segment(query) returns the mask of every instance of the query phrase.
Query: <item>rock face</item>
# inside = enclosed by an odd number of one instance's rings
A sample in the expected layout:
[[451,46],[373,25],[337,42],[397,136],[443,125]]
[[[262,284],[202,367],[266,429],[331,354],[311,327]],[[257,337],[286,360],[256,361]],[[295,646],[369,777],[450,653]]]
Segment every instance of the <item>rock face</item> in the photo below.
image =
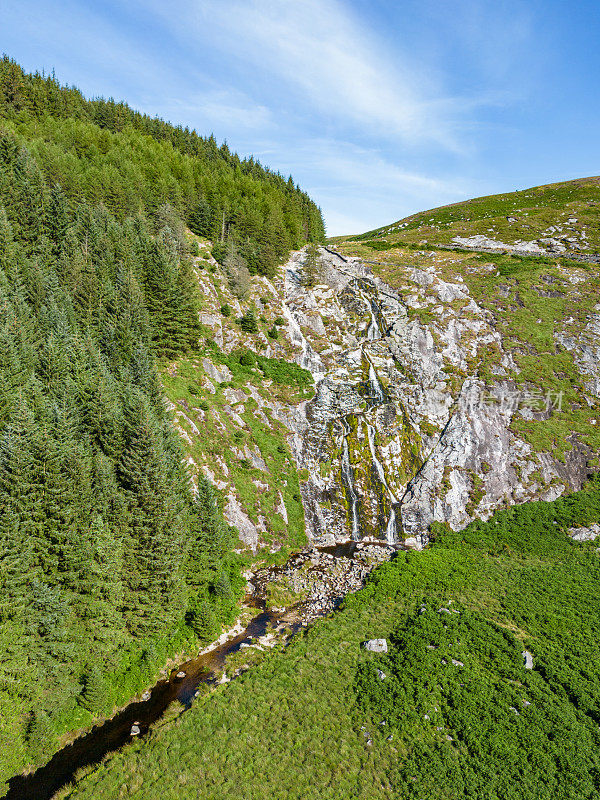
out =
[[551,238],[547,238],[542,240],[547,246],[547,250],[534,241],[519,241],[511,245],[502,242],[488,237],[482,234],[478,234],[468,237],[462,237],[458,236],[453,238],[453,242],[460,247],[488,250],[492,252],[496,251],[498,252],[507,251],[525,255],[541,255],[545,254],[550,250],[554,250],[554,241],[562,253],[567,249],[561,243]]
[[[536,452],[514,433],[513,420],[538,418],[541,414],[514,402],[516,387],[510,376],[517,368],[492,315],[475,302],[462,278],[446,281],[431,259],[423,269],[407,267],[395,290],[373,275],[366,264],[322,247],[320,283],[309,287],[302,274],[304,253],[295,253],[285,268],[285,311],[301,365],[312,371],[316,384],[316,395],[304,408],[306,422],[293,437],[296,462],[309,476],[301,485],[308,532],[313,540],[324,545],[347,538],[380,540],[420,548],[427,542],[432,522],[441,522],[459,530],[476,517],[487,518],[499,507],[532,499],[555,499],[568,488],[579,489],[587,475],[587,450],[573,439],[571,450],[562,462],[548,452]],[[564,337],[564,349],[572,348],[589,380],[589,390],[598,390],[598,363],[591,319],[589,341],[577,342]],[[470,372],[471,365],[484,347],[493,353],[493,381],[485,383]]]
[[[553,444],[535,449],[521,433],[524,423],[549,418],[546,410],[513,402],[523,389],[514,344],[506,343],[498,315],[475,300],[451,253],[417,253],[409,263],[394,263],[393,289],[363,261],[321,247],[318,276],[304,274],[305,251],[297,251],[274,279],[254,277],[245,299],[237,300],[215,260],[197,273],[204,304],[202,321],[209,334],[202,355],[167,367],[169,406],[188,452],[193,482],[202,473],[220,493],[226,518],[239,531],[241,548],[253,550],[303,545],[305,532],[316,546],[330,546],[349,539],[420,548],[427,543],[433,523],[445,523],[457,531],[477,517],[486,519],[498,508],[532,499],[554,499],[569,489],[579,489],[587,476],[590,447],[580,436],[581,427],[567,432],[568,446],[557,456]],[[563,315],[548,336],[549,345],[561,358],[559,370],[568,369],[570,360],[584,387],[574,407],[594,409],[600,397],[600,305],[591,306],[589,314]],[[543,274],[534,289],[536,302],[555,303],[597,296],[590,270],[557,268],[552,274]],[[294,362],[313,374],[314,390],[276,382],[256,367],[239,372],[239,357],[249,351],[280,366]],[[508,277],[496,280],[498,297],[519,307],[519,291]],[[257,333],[243,332],[237,318],[253,307],[260,324]],[[496,266],[477,263],[480,274],[496,274]],[[490,364],[483,381],[478,367],[485,358]]]

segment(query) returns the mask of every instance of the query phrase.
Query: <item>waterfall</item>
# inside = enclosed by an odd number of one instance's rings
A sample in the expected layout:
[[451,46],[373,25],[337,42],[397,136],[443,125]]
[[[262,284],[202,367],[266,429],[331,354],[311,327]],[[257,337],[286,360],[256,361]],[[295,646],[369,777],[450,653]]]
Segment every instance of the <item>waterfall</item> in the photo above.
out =
[[348,442],[347,437],[350,431],[347,421],[343,418],[341,421],[344,428],[342,447],[341,467],[342,481],[350,496],[351,502],[351,538],[357,541],[360,537],[359,519],[358,508],[359,499],[354,486],[354,480],[353,471],[350,463]]
[[300,366],[311,372],[316,383],[325,376],[324,367],[319,356],[314,350],[304,335],[296,318],[285,302],[283,305],[283,312],[288,321],[290,333],[290,338],[293,344],[300,347],[302,351],[300,358]]
[[385,394],[374,367],[370,361],[369,363],[369,385],[371,393],[371,397],[375,400],[377,404],[381,404],[385,402],[386,399]]
[[367,434],[372,460],[379,479],[386,492],[391,504],[391,510],[386,529],[386,539],[389,544],[393,544],[396,540],[396,518],[394,505],[398,502],[389,486],[386,479],[383,467],[376,454],[375,439],[375,430],[373,426],[367,422]]
[[367,332],[367,340],[374,340],[382,338],[381,332],[373,306],[373,302],[369,300],[368,305],[371,316],[371,321],[368,327]]
[[[367,295],[358,281],[355,285],[358,294],[364,303],[365,303],[370,314],[371,320],[367,328],[366,335],[367,340],[373,341],[382,338],[382,332],[377,318],[376,309],[377,308],[373,301]],[[366,281],[361,282],[366,284]]]
[[395,509],[393,505],[392,505],[390,514],[386,528],[386,540],[388,544],[392,545],[396,543],[397,539],[397,530]]

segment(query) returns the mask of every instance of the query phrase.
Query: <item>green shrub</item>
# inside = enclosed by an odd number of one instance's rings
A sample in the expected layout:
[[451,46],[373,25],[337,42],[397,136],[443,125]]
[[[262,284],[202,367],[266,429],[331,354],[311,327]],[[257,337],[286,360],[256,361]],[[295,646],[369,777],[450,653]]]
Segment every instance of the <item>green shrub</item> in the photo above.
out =
[[239,360],[241,364],[245,366],[252,367],[256,364],[256,357],[253,351],[247,350],[241,355]]
[[255,314],[253,309],[248,309],[242,317],[240,318],[239,323],[242,330],[247,333],[254,333],[258,332],[258,326]]

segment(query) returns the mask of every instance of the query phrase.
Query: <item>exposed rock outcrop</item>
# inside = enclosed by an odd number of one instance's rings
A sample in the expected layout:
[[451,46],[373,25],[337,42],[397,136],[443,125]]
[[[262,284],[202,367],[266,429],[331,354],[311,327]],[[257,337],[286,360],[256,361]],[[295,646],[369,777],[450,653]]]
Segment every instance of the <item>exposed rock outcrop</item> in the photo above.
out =
[[[496,508],[533,499],[555,499],[568,488],[578,489],[587,476],[588,451],[573,435],[570,450],[562,461],[549,452],[536,451],[514,432],[513,420],[542,418],[544,412],[522,403],[522,393],[511,378],[518,370],[492,315],[474,300],[461,277],[452,282],[444,278],[432,259],[423,269],[407,266],[400,274],[394,291],[357,258],[347,258],[322,247],[320,284],[309,287],[302,275],[303,252],[294,254],[286,268],[285,305],[294,343],[301,349],[298,361],[314,372],[317,395],[305,406],[306,425],[294,436],[296,463],[309,473],[302,486],[308,531],[314,540],[323,544],[346,538],[349,530],[354,539],[377,538],[419,548],[428,540],[431,523],[440,522],[459,530],[476,517],[487,518]],[[589,342],[561,338],[562,346],[573,351],[595,394],[599,377],[594,320],[589,321]],[[471,366],[485,348],[494,353],[493,382],[483,382]]]

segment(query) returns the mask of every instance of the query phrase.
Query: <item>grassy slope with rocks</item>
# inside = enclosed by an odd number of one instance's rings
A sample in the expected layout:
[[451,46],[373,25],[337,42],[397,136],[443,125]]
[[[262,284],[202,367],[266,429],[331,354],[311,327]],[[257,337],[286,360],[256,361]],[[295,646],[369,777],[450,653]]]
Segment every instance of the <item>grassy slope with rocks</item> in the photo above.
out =
[[[146,741],[134,743],[61,794],[63,798],[204,798],[327,798],[436,798],[440,800],[508,798],[594,798],[600,790],[599,730],[600,710],[600,608],[597,590],[600,562],[594,543],[573,543],[566,530],[600,520],[600,495],[596,483],[584,491],[550,503],[533,503],[495,514],[487,523],[476,522],[460,533],[438,530],[436,543],[423,553],[404,552],[374,571],[365,589],[348,598],[344,609],[295,638],[286,649],[271,652],[241,678],[199,699],[187,713],[155,730]],[[360,643],[371,637],[387,637],[391,647],[387,656],[365,652]],[[533,653],[534,670],[526,670],[521,650]]]
[[378,239],[397,244],[412,244],[449,245],[455,236],[468,237],[479,234],[510,244],[518,240],[527,241],[557,235],[550,228],[562,227],[564,236],[572,238],[582,252],[597,252],[600,248],[600,176],[535,187],[520,191],[477,198],[417,213],[391,224],[365,233],[357,237],[339,237],[335,240],[354,238],[362,240]]
[[[313,376],[292,361],[293,351],[284,321],[281,294],[269,279],[248,276],[244,291],[240,295],[236,279],[212,257],[212,242],[192,237],[198,244],[199,255],[193,259],[201,292],[202,346],[198,352],[165,364],[160,372],[163,388],[172,405],[176,423],[194,473],[208,478],[220,496],[227,517],[240,531],[240,548],[250,551],[282,551],[279,557],[306,542],[298,473],[288,444],[297,404],[314,396]],[[256,324],[252,330],[246,330],[242,319],[249,314]]]
[[[591,449],[590,466],[598,465],[594,454],[600,449],[599,404],[589,386],[589,376],[577,361],[577,355],[564,345],[565,340],[594,345],[596,334],[590,324],[597,313],[600,276],[597,266],[580,263],[563,264],[560,259],[460,252],[427,251],[398,245],[383,251],[375,251],[365,244],[354,241],[344,241],[337,245],[343,254],[361,256],[377,275],[401,292],[413,269],[425,270],[432,269],[446,280],[464,282],[474,300],[492,316],[494,326],[501,334],[505,350],[511,354],[514,364],[505,377],[513,382],[516,389],[532,393],[562,395],[561,407],[550,414],[535,414],[529,419],[516,415],[512,423],[512,430],[538,451],[552,451],[563,459],[572,449],[571,435],[576,434],[580,443]],[[468,372],[491,386],[497,379],[494,373],[498,356],[493,344],[482,342],[468,365]],[[433,294],[418,308],[408,309],[426,323],[434,323],[438,298]],[[466,376],[455,368],[457,386]]]

